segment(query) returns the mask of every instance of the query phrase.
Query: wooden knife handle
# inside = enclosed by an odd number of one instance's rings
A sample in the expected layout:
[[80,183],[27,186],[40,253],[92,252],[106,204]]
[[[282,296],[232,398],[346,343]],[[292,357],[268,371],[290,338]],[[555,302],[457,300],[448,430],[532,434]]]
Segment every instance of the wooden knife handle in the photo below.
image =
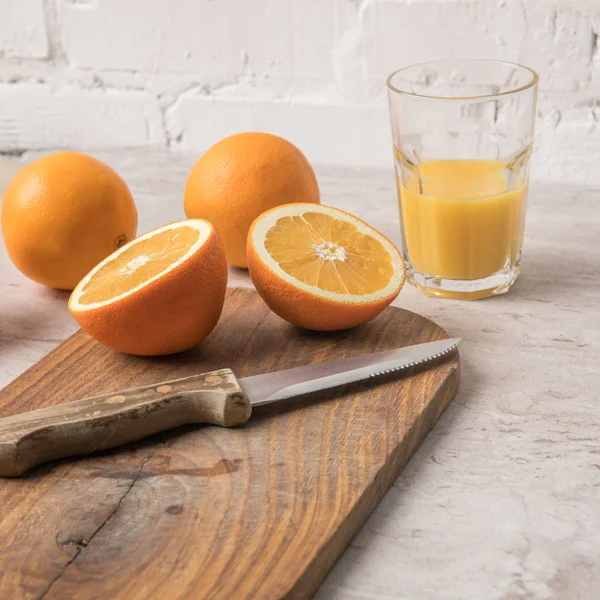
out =
[[138,440],[154,433],[188,423],[205,423],[229,427],[245,423],[251,415],[251,405],[232,371],[228,368],[199,375],[153,385],[140,387],[65,403],[0,419],[0,476],[6,477],[19,476],[31,467],[53,459],[79,454],[85,454]]

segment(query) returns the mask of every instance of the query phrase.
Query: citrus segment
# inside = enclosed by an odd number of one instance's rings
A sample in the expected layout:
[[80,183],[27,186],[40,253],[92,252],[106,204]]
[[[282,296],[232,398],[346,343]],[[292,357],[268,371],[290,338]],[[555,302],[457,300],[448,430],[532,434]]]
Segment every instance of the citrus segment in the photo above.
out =
[[197,227],[183,226],[175,228],[170,228],[127,247],[111,260],[107,261],[95,271],[94,276],[83,286],[78,301],[81,305],[103,302],[124,294],[162,273],[179,261],[192,249],[201,236],[201,232]]
[[326,206],[298,203],[275,208],[261,215],[252,225],[248,239],[248,258],[251,277],[259,293],[270,307],[280,316],[290,322],[309,329],[326,330],[342,329],[358,325],[374,317],[397,296],[404,282],[405,268],[401,255],[392,243],[381,234],[356,217],[338,209]]
[[306,212],[300,216],[290,217],[282,217],[267,233],[265,241],[266,250],[285,272],[303,282],[328,291],[344,294],[364,294],[374,292],[385,287],[392,277],[394,272],[390,254],[378,240],[359,231],[355,225],[335,218],[329,215],[315,212]]
[[220,238],[211,224],[202,220],[189,220],[168,225],[141,236],[105,259],[83,278],[73,292],[69,301],[69,310],[84,330],[99,342],[126,353],[141,355],[163,355],[186,350],[201,342],[214,328],[222,311],[227,281],[227,264]]

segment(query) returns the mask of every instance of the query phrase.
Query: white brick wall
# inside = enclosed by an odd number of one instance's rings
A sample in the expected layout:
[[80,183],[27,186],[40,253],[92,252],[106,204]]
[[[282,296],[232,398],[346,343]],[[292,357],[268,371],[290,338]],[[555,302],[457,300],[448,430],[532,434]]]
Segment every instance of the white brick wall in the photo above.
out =
[[600,184],[600,4],[600,0],[287,0],[25,0],[0,0],[0,152],[15,153],[31,148],[40,149],[69,146],[80,148],[151,146],[199,153],[222,136],[241,130],[258,129],[278,133],[297,143],[314,163],[391,167],[384,79],[391,70],[410,63],[444,57],[490,57],[526,63],[540,72],[541,81],[535,175],[550,180]]
[[0,0],[0,56],[10,58],[20,57],[47,58],[49,49],[45,23],[45,14],[43,0]]

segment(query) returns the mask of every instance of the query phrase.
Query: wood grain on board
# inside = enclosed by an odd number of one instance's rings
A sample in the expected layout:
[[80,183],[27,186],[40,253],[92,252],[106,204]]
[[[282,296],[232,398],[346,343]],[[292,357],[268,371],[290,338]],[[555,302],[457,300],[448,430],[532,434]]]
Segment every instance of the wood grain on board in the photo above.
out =
[[[304,598],[310,596],[453,397],[459,382],[459,358],[456,352],[428,367],[323,392],[288,403],[256,408],[248,424],[231,430],[213,426],[185,426],[120,449],[41,465],[19,479],[0,479],[0,598],[125,598],[129,600],[197,598]],[[78,332],[0,392],[0,417],[85,397],[230,366],[239,377],[448,337],[441,328],[421,316],[391,307],[370,323],[350,331],[334,333],[305,332],[278,319],[251,290],[234,289],[229,291],[219,326],[204,343],[188,353],[152,359],[127,356],[105,348]]]

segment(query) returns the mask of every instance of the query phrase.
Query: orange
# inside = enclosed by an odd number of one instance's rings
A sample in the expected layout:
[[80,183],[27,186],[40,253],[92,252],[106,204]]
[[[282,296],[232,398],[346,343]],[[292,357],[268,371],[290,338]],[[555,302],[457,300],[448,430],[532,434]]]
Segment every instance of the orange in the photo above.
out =
[[2,231],[8,254],[15,265],[23,274],[37,282],[55,288],[71,290],[90,269],[115,250],[135,237],[137,226],[137,211],[128,187],[118,174],[102,162],[81,153],[66,151],[47,155],[23,167],[12,180],[5,193],[2,205]]
[[336,330],[354,327],[371,319],[382,311],[398,295],[405,281],[405,264],[397,248],[380,233],[358,218],[341,210],[326,206],[299,203],[278,207],[263,214],[253,224],[248,235],[248,259],[250,276],[258,292],[272,310],[288,322],[311,330]]
[[232,266],[247,268],[246,247],[247,234],[254,219],[266,210],[287,203],[302,202],[319,203],[319,190],[314,171],[301,151],[289,142],[274,135],[248,131],[225,138],[209,149],[193,167],[186,184],[184,206],[186,215],[190,218],[203,218],[213,223],[223,240],[228,262]]
[[214,328],[221,314],[227,285],[227,265],[220,238],[211,224],[203,220],[189,220],[170,224],[145,234],[121,248],[104,260],[82,279],[71,295],[68,309],[83,329],[96,340],[119,351],[139,355],[163,355],[187,350],[204,340]]

